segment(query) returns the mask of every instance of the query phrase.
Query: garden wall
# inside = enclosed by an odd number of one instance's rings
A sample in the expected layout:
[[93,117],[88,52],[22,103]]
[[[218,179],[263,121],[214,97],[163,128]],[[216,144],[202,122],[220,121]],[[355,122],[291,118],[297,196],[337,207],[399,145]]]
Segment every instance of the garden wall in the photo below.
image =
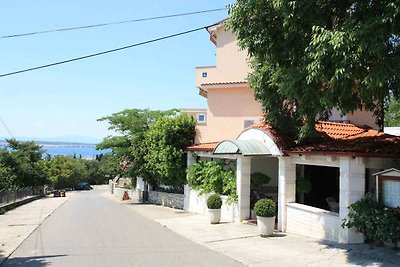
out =
[[130,198],[131,199],[139,202],[141,199],[141,195],[138,189],[127,189],[116,187],[114,187],[114,196],[122,200],[123,195],[125,191],[127,191]]
[[182,194],[168,193],[164,192],[152,191],[148,191],[148,201],[146,202],[150,203],[169,207],[179,209],[183,209],[184,207],[184,195]]
[[332,241],[339,242],[339,233],[341,229],[341,223],[338,212],[336,213],[321,209],[309,206],[296,203],[287,204],[287,232],[308,236],[320,239],[328,240]]
[[[204,194],[200,195],[197,191],[192,190],[188,185],[185,185],[185,201],[184,210],[187,211],[200,214],[208,214],[208,209],[206,203],[207,198],[211,194]],[[228,205],[226,202],[227,196],[221,196],[222,200],[223,200],[223,204],[221,208],[221,221],[232,222],[238,219],[238,208],[237,204],[232,204]]]

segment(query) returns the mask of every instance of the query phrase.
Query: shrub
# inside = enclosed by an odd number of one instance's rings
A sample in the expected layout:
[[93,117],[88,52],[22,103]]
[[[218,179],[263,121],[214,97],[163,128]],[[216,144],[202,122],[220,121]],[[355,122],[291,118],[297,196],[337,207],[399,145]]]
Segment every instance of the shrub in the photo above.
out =
[[237,202],[236,185],[236,180],[233,170],[224,170],[224,162],[208,161],[199,161],[192,166],[187,170],[188,176],[188,183],[190,187],[197,191],[201,194],[214,192],[219,194],[228,196],[227,203]]
[[222,200],[219,194],[213,194],[209,196],[207,200],[207,207],[210,209],[220,209],[222,205]]
[[266,198],[265,198],[257,201],[254,208],[254,211],[257,216],[264,217],[274,217],[275,215],[275,210],[276,206],[273,200]]
[[395,243],[396,241],[400,239],[400,213],[399,209],[393,209],[385,207],[377,202],[368,194],[362,198],[349,206],[349,210],[348,217],[343,220],[342,227],[354,228],[359,232],[363,234],[368,241],[375,240],[387,244]]

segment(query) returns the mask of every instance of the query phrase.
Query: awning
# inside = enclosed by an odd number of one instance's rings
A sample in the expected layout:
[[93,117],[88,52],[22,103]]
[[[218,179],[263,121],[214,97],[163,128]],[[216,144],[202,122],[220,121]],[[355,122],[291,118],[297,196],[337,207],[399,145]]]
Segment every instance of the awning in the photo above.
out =
[[254,156],[269,155],[273,155],[262,142],[257,140],[226,140],[219,143],[215,148],[211,154],[217,155],[226,154],[241,154],[244,156]]

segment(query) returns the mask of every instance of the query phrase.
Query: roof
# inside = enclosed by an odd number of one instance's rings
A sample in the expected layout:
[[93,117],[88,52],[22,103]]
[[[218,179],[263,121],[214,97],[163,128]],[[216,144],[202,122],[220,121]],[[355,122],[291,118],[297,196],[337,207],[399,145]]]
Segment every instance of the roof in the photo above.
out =
[[316,136],[300,144],[294,142],[294,135],[277,133],[271,126],[264,122],[253,125],[251,128],[258,128],[268,133],[280,149],[287,154],[299,153],[304,154],[344,154],[353,156],[372,157],[396,157],[400,156],[400,137],[387,134],[370,128],[366,126],[358,126],[348,123],[343,123],[318,121],[315,126],[317,132]]
[[396,172],[400,174],[400,170],[393,168],[392,168],[382,171],[372,174],[374,176],[388,173],[392,172]]
[[[370,128],[366,126],[358,126],[348,123],[343,123],[320,121],[315,124],[317,135],[311,139],[307,140],[300,144],[296,144],[294,135],[286,133],[279,133],[266,122],[261,122],[253,125],[246,129],[259,129],[267,134],[284,154],[310,154],[333,155],[341,155],[365,157],[384,157],[393,158],[400,157],[400,137],[387,134]],[[212,152],[218,146],[219,142],[207,143],[194,145],[187,148],[186,151],[205,151]],[[235,146],[224,148],[225,149],[236,149],[236,153],[243,152],[240,147],[240,143],[233,143]],[[237,142],[240,140],[230,141]]]
[[215,148],[213,152],[214,156],[216,154],[241,154],[245,156],[267,155],[271,155],[271,153],[267,148],[261,141],[255,140],[227,140],[219,143]]
[[217,37],[215,33],[215,32],[219,27],[223,26],[225,22],[228,19],[224,19],[222,20],[217,22],[213,24],[206,27],[206,30],[209,32],[210,36],[210,41],[216,45],[217,45]]
[[193,145],[186,148],[186,151],[199,151],[212,152],[219,143],[220,142],[209,142],[211,143],[207,143],[197,144]]
[[228,82],[221,82],[205,83],[201,84],[201,86],[210,86],[227,85],[245,85],[248,83],[245,81],[232,81]]

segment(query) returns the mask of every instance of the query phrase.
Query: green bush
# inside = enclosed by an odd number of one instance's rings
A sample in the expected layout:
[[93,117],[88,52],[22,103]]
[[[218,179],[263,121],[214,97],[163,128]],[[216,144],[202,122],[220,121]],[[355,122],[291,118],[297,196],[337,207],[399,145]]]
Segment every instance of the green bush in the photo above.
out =
[[364,235],[368,242],[373,240],[387,244],[391,244],[400,239],[400,210],[388,208],[378,203],[368,194],[358,201],[350,205],[349,210],[348,217],[343,220],[342,227],[353,228]]
[[227,203],[237,202],[236,185],[236,180],[233,170],[224,170],[223,162],[209,161],[199,161],[192,166],[187,170],[188,176],[188,183],[190,187],[197,191],[201,194],[206,193],[210,193],[214,192],[219,194],[228,196]]
[[273,200],[266,198],[265,198],[257,201],[254,208],[254,211],[257,216],[264,217],[274,217],[275,215],[275,210],[276,206]]
[[207,200],[207,207],[210,209],[220,209],[222,205],[222,200],[219,194],[213,194],[209,196]]

